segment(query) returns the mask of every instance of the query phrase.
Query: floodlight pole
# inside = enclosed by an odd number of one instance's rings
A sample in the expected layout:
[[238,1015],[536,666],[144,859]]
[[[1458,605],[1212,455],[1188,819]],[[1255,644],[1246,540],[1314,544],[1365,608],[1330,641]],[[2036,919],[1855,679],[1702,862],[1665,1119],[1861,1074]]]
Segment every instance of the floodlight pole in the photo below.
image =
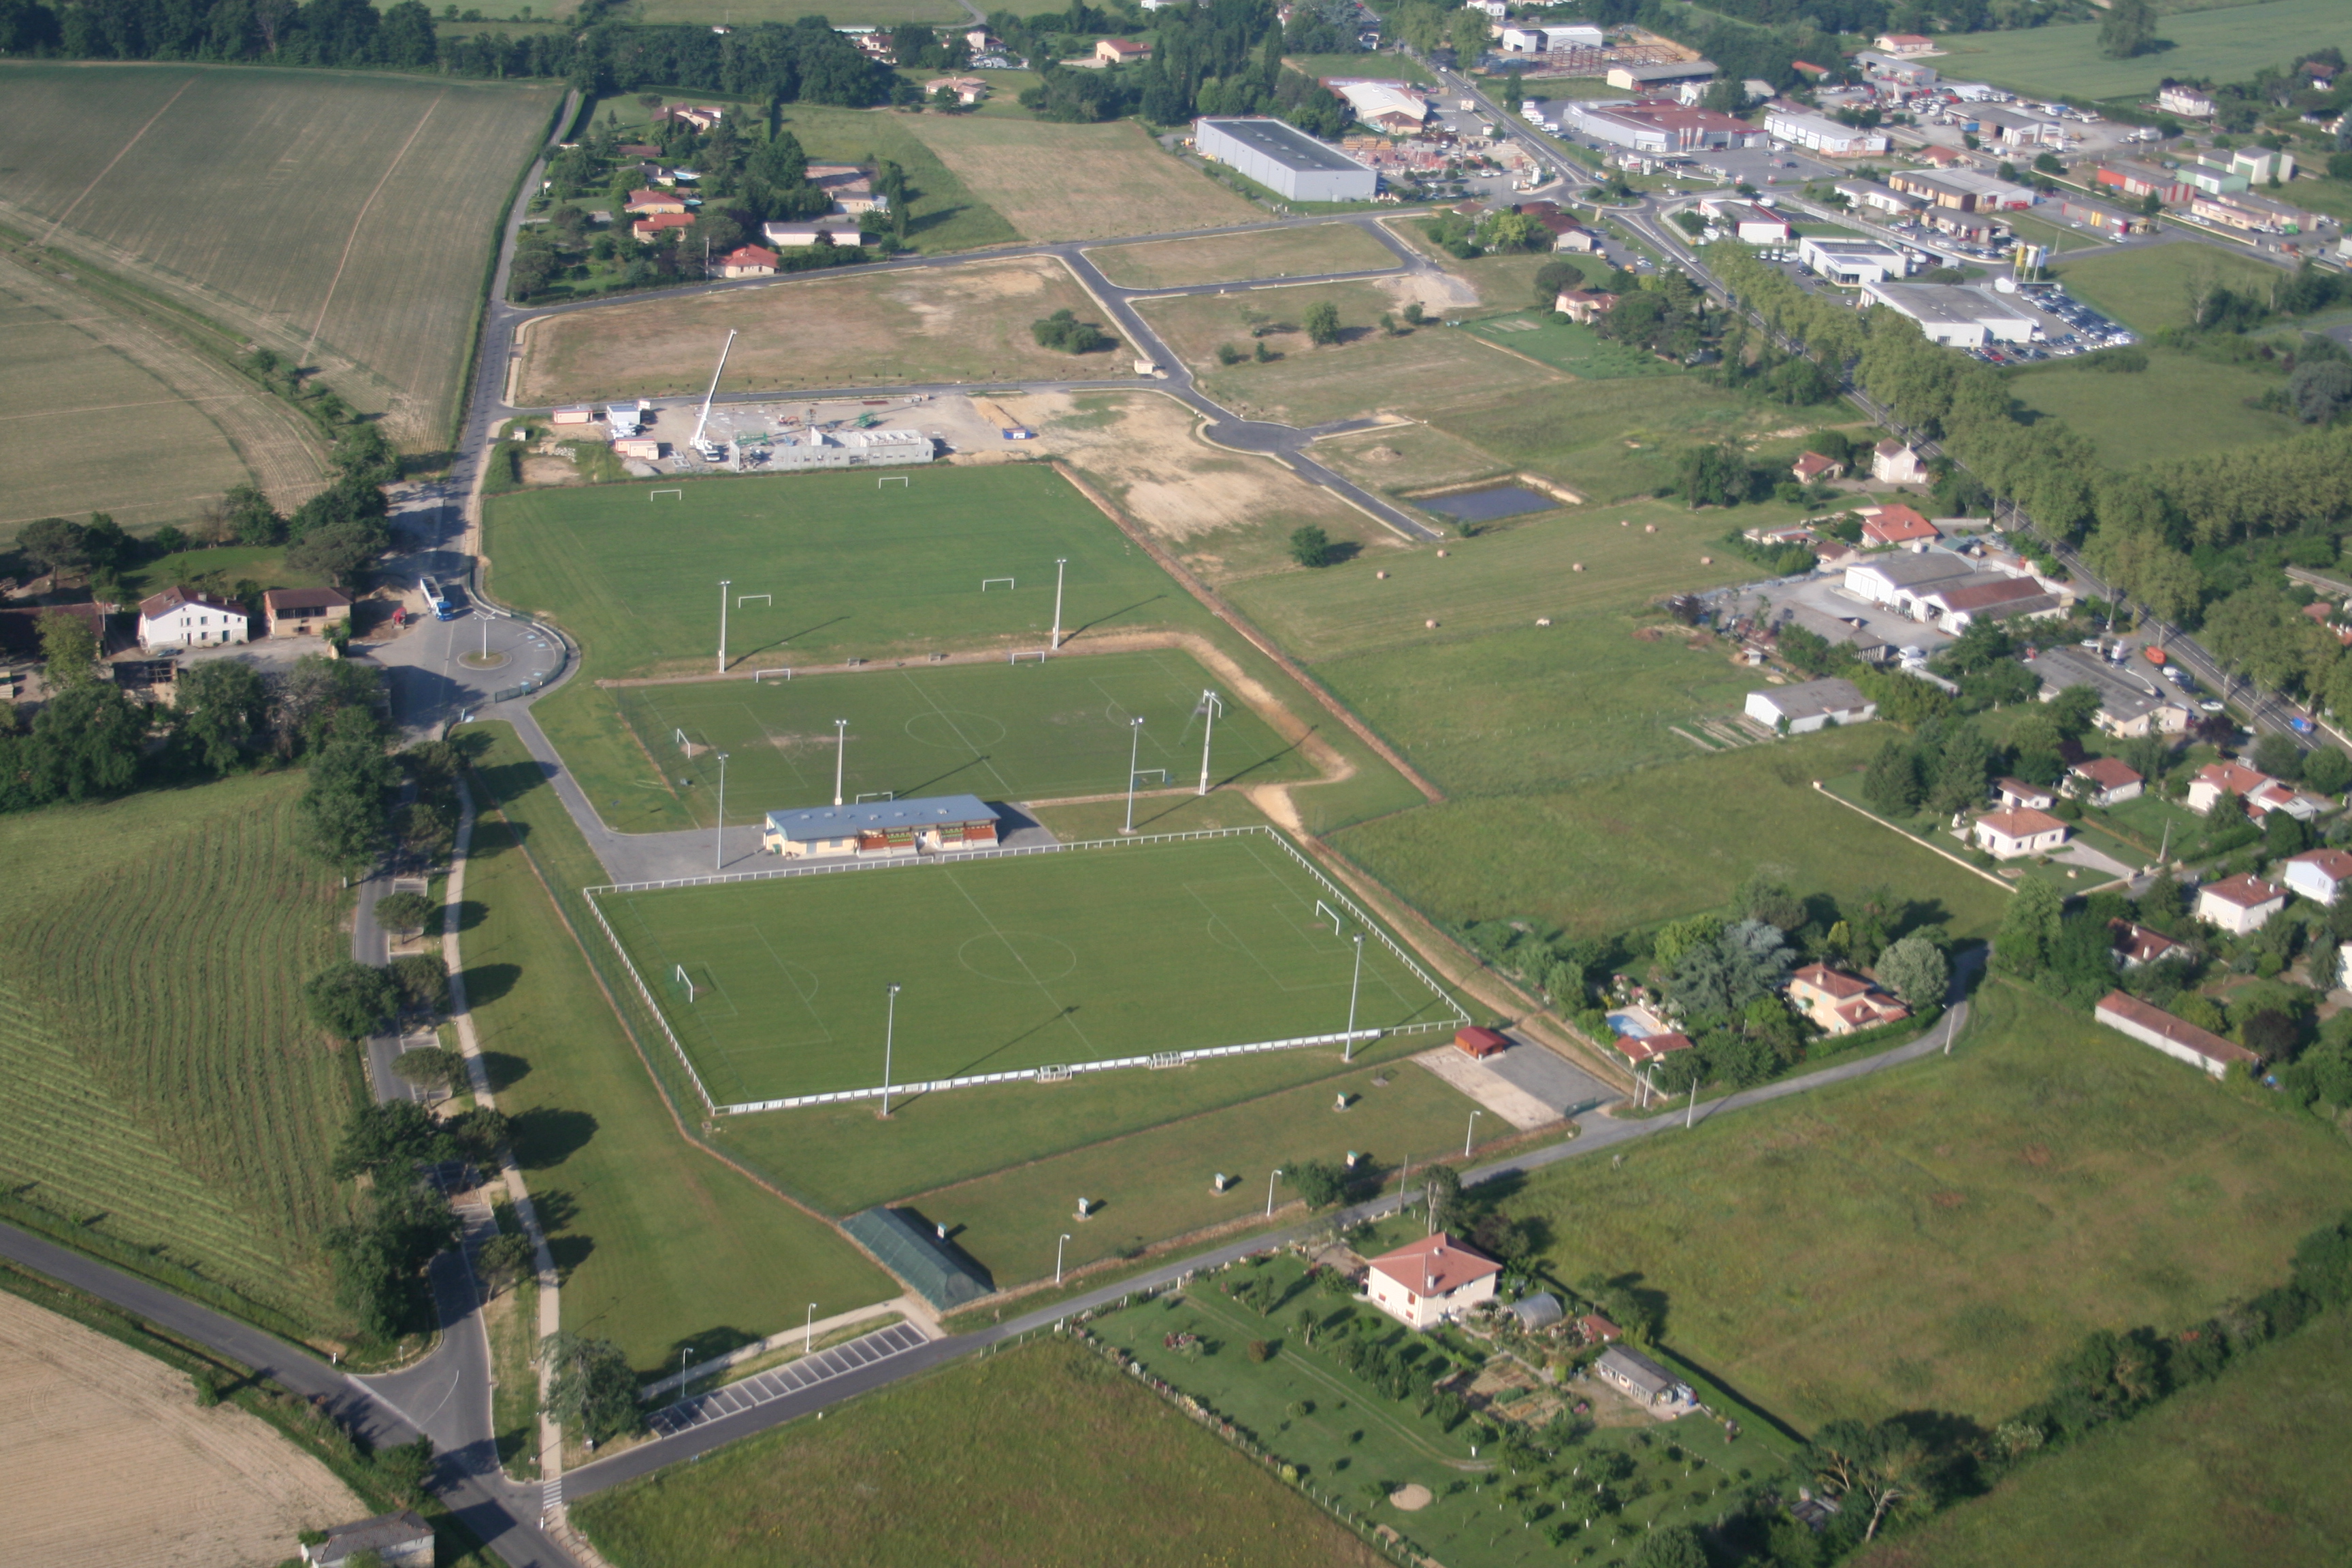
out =
[[1055,1282],[1057,1287],[1062,1283],[1064,1249],[1067,1241],[1071,1238],[1069,1233],[1063,1233],[1057,1241]]
[[723,845],[724,817],[725,768],[729,753],[718,753],[719,775],[718,813],[715,832],[714,858],[714,873],[723,868],[724,860]]
[[1198,795],[1205,796],[1210,788],[1211,745],[1213,731],[1213,721],[1222,701],[1213,689],[1203,691],[1202,710],[1206,717],[1202,770]]
[[835,719],[837,735],[836,780],[834,805],[837,808],[843,805],[844,765],[845,761],[845,719]]
[[1276,1168],[1271,1173],[1269,1179],[1268,1196],[1265,1213],[1267,1217],[1271,1217],[1274,1211],[1274,1199],[1276,1181],[1284,1173],[1281,1168]]
[[1696,1096],[1699,1079],[1695,1076],[1691,1087],[1689,1102],[1686,1113],[1686,1130],[1690,1129],[1695,1123]]
[[816,1303],[813,1302],[808,1304],[807,1318],[804,1327],[806,1337],[804,1344],[804,1353],[813,1352],[813,1322]]
[[1057,652],[1061,639],[1064,581],[1066,558],[1057,558],[1056,590],[1055,605],[1050,648]]
[[1471,1153],[1475,1133],[1475,1121],[1484,1113],[1479,1110],[1473,1110],[1470,1114],[1468,1126],[1465,1131],[1465,1158],[1468,1158]]
[[723,675],[727,665],[726,654],[728,637],[728,592],[731,584],[731,580],[721,580],[719,585],[721,590],[719,635],[716,674]]
[[889,1094],[895,1026],[895,1000],[901,988],[899,983],[889,983],[887,986],[886,1042],[885,1071],[881,1100],[881,1117],[886,1120],[889,1114]]
[[1343,1046],[1343,1062],[1351,1062],[1353,1038],[1355,1034],[1364,935],[1360,931],[1353,936],[1355,954],[1347,1033]]
[[1139,760],[1139,737],[1144,720],[1140,715],[1130,720],[1132,740],[1131,744],[1130,769],[1128,783],[1126,821],[1121,833],[1130,836],[1134,831],[1132,819],[1137,763]]

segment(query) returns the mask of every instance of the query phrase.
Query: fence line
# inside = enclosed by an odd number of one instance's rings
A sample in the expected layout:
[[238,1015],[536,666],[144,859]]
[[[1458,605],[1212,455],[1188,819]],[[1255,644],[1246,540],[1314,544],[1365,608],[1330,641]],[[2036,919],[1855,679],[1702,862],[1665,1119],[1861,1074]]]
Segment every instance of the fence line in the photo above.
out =
[[1095,840],[981,849],[939,851],[927,858],[920,854],[874,860],[853,859],[845,862],[592,887],[582,890],[586,894],[665,889],[772,879],[812,875],[876,871],[1080,850],[1107,849],[1257,834],[1273,835],[1270,827],[1249,826]]
[[601,907],[592,896],[583,900],[594,913],[608,940],[655,1020],[659,1026],[709,1113],[716,1113],[717,1107],[671,1026],[665,1012],[655,1000],[633,960],[618,939]]

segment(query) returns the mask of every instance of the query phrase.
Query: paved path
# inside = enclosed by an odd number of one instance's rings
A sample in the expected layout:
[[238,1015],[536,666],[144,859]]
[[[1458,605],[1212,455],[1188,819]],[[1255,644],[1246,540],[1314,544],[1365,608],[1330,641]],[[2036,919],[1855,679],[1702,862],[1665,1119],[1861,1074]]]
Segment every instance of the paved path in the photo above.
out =
[[895,1359],[932,1342],[919,1327],[902,1322],[792,1361],[771,1370],[655,1411],[647,1418],[648,1428],[657,1438],[670,1436],[821,1385]]

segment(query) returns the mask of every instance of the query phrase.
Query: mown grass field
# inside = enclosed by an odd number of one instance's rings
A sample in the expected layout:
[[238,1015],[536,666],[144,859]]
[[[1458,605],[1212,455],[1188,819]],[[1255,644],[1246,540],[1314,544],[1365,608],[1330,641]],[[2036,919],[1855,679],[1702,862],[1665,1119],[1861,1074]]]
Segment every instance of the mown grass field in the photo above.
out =
[[336,879],[291,846],[298,774],[145,794],[104,805],[61,807],[0,819],[0,853],[12,868],[0,899],[0,1174],[12,1198],[146,1249],[324,1334],[338,1330],[320,1247],[325,1229],[348,1218],[348,1196],[325,1175],[332,1143],[362,1088],[355,1058],[309,1024],[299,984],[338,954]]
[[[955,864],[599,896],[600,906],[662,1005],[714,1100],[738,1103],[872,1088],[884,1082],[880,1046],[887,984],[899,982],[892,1082],[906,1083],[1341,1032],[1349,1018],[1353,944],[1317,915],[1328,892],[1269,837],[1238,837]],[[1364,943],[1359,1028],[1446,1024],[1456,1014],[1374,939]],[[682,965],[695,994],[673,977]]]
[[1587,381],[1680,375],[1680,368],[1644,351],[1601,338],[1592,329],[1561,318],[1556,312],[1527,312],[1481,319],[1463,329],[1514,353],[1525,355]]
[[2256,4],[2161,16],[2157,33],[2172,47],[2134,58],[2110,59],[2099,51],[2097,21],[2006,31],[1948,35],[1937,38],[1946,57],[1933,62],[1948,79],[1988,81],[2025,93],[2094,99],[2153,99],[2159,79],[2245,80],[2265,65],[2284,69],[2296,56],[2326,46],[2352,48],[2352,14],[2335,0],[2270,0]]
[[[576,889],[603,878],[576,829],[509,727],[488,724],[458,732],[489,737],[474,767],[481,809],[464,893],[471,919],[461,938],[468,997],[502,1110],[516,1120],[516,1150],[562,1273],[565,1328],[617,1342],[643,1373],[677,1365],[682,1346],[710,1353],[776,1332],[814,1300],[822,1317],[895,1295],[896,1284],[832,1228],[693,1146],[682,1135],[563,921],[566,916],[601,942]],[[502,825],[488,810],[494,801],[508,817]]]
[[1887,884],[1958,936],[1989,935],[1999,921],[2007,894],[1973,872],[1905,841],[1810,786],[1811,779],[1835,777],[1864,766],[1888,731],[1864,725],[1594,780],[1575,788],[1448,801],[1342,830],[1331,843],[1424,912],[1444,921],[1521,916],[1555,922],[1575,935],[1616,931],[1725,905],[1742,879],[1761,863],[1792,867],[1800,886],[1846,900],[1876,884]]
[[2102,460],[2123,468],[2284,438],[2304,428],[2293,416],[2249,407],[2248,401],[2283,384],[2280,377],[2246,367],[2216,363],[2158,346],[2148,347],[2149,369],[2134,374],[2071,367],[2063,361],[2010,378],[2011,392],[2028,409],[2059,419],[2096,443]]
[[[1559,380],[1505,393],[1493,376],[1477,381],[1478,394],[1431,410],[1430,424],[1510,464],[1547,475],[1599,501],[1645,495],[1674,482],[1682,451],[1693,445],[1743,442],[1777,431],[1802,433],[1820,422],[1843,417],[1836,409],[1796,410],[1749,399],[1683,375],[1601,381]],[[1750,515],[1744,509],[1723,519],[1742,521]]]
[[247,68],[9,62],[0,68],[0,143],[45,149],[0,173],[0,219],[136,279],[311,366],[351,404],[387,415],[387,430],[408,447],[431,447],[447,439],[499,215],[563,93],[559,83],[491,84]]
[[269,587],[305,587],[325,585],[323,575],[288,569],[284,546],[231,545],[180,551],[148,562],[125,574],[125,585],[136,595],[149,595],[175,584],[218,583],[217,592],[230,592],[239,581],[254,581]]
[[952,1366],[833,1411],[824,1423],[798,1423],[573,1504],[572,1518],[617,1568],[658,1568],[688,1561],[712,1568],[763,1568],[779,1562],[852,1562],[876,1568],[935,1568],[940,1563],[1114,1563],[1149,1568],[1277,1562],[1301,1568],[1370,1568],[1382,1561],[1339,1525],[1093,1353],[1055,1340]]
[[[835,277],[804,274],[756,289],[616,303],[602,310],[546,317],[526,331],[520,397],[531,405],[703,391],[730,328],[741,331],[730,353],[722,391],[751,392],[842,386],[1098,377],[1128,374],[1132,355],[1107,317],[1061,263],[1049,257],[960,268]],[[1084,356],[1045,349],[1035,343],[1031,323],[1066,309],[1111,332],[1111,346]]]
[[[1131,759],[1148,773],[1144,788],[1197,783],[1206,742],[1213,787],[1312,777],[1315,770],[1255,713],[1226,700],[1212,732],[1196,709],[1215,680],[1181,649],[1034,661],[900,669],[781,680],[635,687],[616,692],[621,711],[646,749],[662,762],[663,780],[583,778],[592,795],[660,790],[702,824],[714,815],[717,752],[727,753],[737,822],[756,821],[767,811],[829,804],[838,764],[844,799],[969,793],[1005,803],[1119,793],[1127,787]],[[698,750],[688,759],[676,742],[681,731]],[[849,720],[845,748],[836,737],[835,718]],[[674,791],[666,779],[693,778],[695,787]],[[1129,731],[1134,718],[1145,720],[1139,737]]]
[[[901,22],[919,22],[937,25],[965,21],[968,15],[950,0],[750,0],[739,5],[730,0],[641,0],[642,11],[632,14],[646,24],[729,23],[740,26],[767,22],[789,23],[805,16],[822,16],[836,25],[876,25],[887,28]],[[576,0],[566,0],[556,8],[558,15],[569,16],[577,10]]]
[[1904,1410],[1948,1411],[1990,1426],[2042,1395],[2048,1365],[2092,1329],[2182,1326],[2281,1279],[2298,1238],[2341,1212],[2352,1151],[2326,1129],[2238,1101],[2191,1068],[2004,983],[1983,989],[1955,1052],[1738,1114],[1629,1152],[1621,1166],[1575,1160],[1534,1177],[1507,1206],[1554,1226],[1545,1259],[1562,1279],[1631,1272],[1665,1299],[1665,1341],[1801,1430],[1842,1415],[1870,1419]]
[[2052,273],[2072,294],[2139,332],[2148,334],[2188,323],[2191,299],[2208,282],[2216,282],[2267,300],[2271,288],[2289,276],[2284,271],[2248,257],[2209,246],[2187,242],[2099,253],[2058,264]]
[[1206,283],[1386,268],[1399,265],[1393,253],[1357,225],[1335,223],[1313,226],[1096,248],[1086,255],[1112,282],[1129,289],[1170,288]]
[[2332,1460],[2352,1439],[2352,1317],[2338,1311],[2152,1411],[2024,1470],[1985,1497],[1961,1504],[1853,1561],[1866,1568],[1987,1568],[2029,1561],[2128,1562],[2152,1568],[2205,1568],[2214,1564],[2259,1563],[2283,1568],[2330,1568],[2342,1559],[2342,1521],[2352,1516],[2352,1471]]

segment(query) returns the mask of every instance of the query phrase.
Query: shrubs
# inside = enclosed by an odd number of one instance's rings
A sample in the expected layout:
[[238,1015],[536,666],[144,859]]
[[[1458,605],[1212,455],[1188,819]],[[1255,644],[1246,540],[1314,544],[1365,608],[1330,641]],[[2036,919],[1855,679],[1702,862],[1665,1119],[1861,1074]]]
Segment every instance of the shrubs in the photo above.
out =
[[1066,308],[1032,323],[1033,334],[1039,346],[1074,354],[1092,353],[1109,347],[1113,340],[1093,324],[1077,321],[1072,311]]
[[390,1024],[397,1008],[398,994],[392,977],[384,971],[350,960],[340,960],[314,976],[303,985],[305,1003],[315,1024],[345,1039],[355,1040],[380,1031]]
[[1333,545],[1326,531],[1318,526],[1309,524],[1295,530],[1289,537],[1288,549],[1292,559],[1299,565],[1312,569],[1329,564],[1333,555]]

